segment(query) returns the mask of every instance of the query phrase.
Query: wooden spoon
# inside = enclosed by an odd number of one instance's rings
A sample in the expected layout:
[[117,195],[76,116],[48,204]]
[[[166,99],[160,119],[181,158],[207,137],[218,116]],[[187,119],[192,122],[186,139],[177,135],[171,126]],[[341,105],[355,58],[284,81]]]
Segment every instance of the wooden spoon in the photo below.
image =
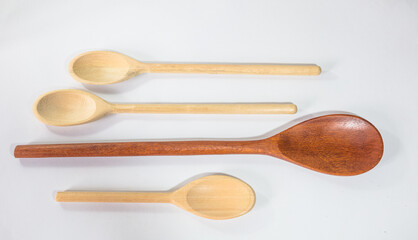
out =
[[204,114],[292,114],[296,113],[297,109],[296,105],[292,104],[267,103],[235,104],[115,104],[109,103],[94,94],[79,90],[58,90],[42,94],[35,102],[33,108],[33,112],[38,119],[46,124],[58,126],[66,126],[82,124],[96,120],[110,113],[171,113]]
[[64,192],[58,192],[56,195],[56,201],[61,202],[113,202],[136,203],[171,203],[185,210],[202,217],[218,220],[227,219],[238,217],[247,213],[252,209],[255,203],[255,194],[252,188],[244,182],[234,177],[223,175],[210,175],[193,181],[174,191],[170,192],[76,192],[72,191]]
[[152,72],[155,73],[200,73],[223,74],[255,74],[278,75],[318,75],[321,71],[320,67],[316,65],[235,65],[213,64],[168,64],[146,63],[141,62],[122,54],[110,51],[90,51],[77,56],[69,63],[69,72],[74,79],[80,82],[90,84],[98,84],[102,85],[120,82],[142,73]]
[[383,141],[379,132],[373,125],[364,119],[357,116],[342,114],[335,114],[317,117],[300,123],[280,133],[265,139],[249,141],[185,141],[163,142],[132,142],[98,143],[58,144],[32,145],[20,145],[15,148],[15,157],[20,158],[67,157],[125,156],[166,155],[229,154],[264,154],[283,159],[318,172],[335,175],[355,175],[363,173],[373,168],[381,159],[383,152]]

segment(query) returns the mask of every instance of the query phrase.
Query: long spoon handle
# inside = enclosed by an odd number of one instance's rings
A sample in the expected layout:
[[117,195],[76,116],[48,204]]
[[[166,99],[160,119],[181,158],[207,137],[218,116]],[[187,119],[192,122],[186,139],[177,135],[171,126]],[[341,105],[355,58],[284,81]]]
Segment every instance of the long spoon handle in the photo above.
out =
[[317,75],[321,73],[321,68],[316,65],[246,65],[212,64],[159,64],[154,63],[148,64],[150,72],[161,73],[200,73],[223,74],[247,74],[270,75]]
[[89,143],[67,144],[54,144],[32,145],[17,145],[14,153],[16,158],[36,158],[59,157],[88,157],[111,156],[142,156],[165,155],[197,155],[220,154],[265,154],[266,149],[270,147],[267,141],[260,140],[256,141],[184,141],[162,142],[126,142],[104,143]]
[[259,104],[255,103],[253,104],[112,104],[113,112],[118,113],[159,113],[182,114],[293,114],[297,112],[297,107],[293,104]]
[[83,192],[70,191],[66,192],[58,192],[56,195],[56,201],[59,202],[115,202],[138,203],[169,203],[171,200],[170,196],[171,192]]

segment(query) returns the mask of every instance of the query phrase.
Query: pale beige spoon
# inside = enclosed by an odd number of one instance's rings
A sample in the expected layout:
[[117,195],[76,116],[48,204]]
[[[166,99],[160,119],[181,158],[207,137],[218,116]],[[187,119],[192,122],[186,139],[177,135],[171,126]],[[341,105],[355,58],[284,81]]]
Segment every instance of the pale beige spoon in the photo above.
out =
[[242,104],[238,103],[224,104],[112,104],[91,93],[80,90],[73,90],[68,89],[64,90],[58,90],[46,93],[40,96],[35,102],[33,106],[33,112],[38,119],[46,124],[60,126],[66,126],[82,124],[96,120],[107,114],[114,113],[165,113],[210,114],[291,114],[296,113],[297,109],[294,104],[266,103],[259,103]]
[[255,203],[255,194],[252,188],[244,182],[234,177],[223,175],[210,175],[193,181],[182,187],[172,192],[76,192],[72,191],[64,192],[58,192],[56,195],[56,201],[61,202],[113,202],[136,203],[171,203],[185,210],[202,217],[218,220],[234,218],[242,215],[250,211],[253,207]]
[[77,56],[69,63],[69,72],[74,79],[80,82],[90,84],[99,84],[101,85],[121,82],[139,74],[151,72],[156,73],[199,73],[222,74],[252,74],[275,75],[319,75],[322,69],[316,65],[281,65],[277,64],[267,65],[243,65],[221,64],[173,64],[143,63],[120,53],[109,51],[90,51]]

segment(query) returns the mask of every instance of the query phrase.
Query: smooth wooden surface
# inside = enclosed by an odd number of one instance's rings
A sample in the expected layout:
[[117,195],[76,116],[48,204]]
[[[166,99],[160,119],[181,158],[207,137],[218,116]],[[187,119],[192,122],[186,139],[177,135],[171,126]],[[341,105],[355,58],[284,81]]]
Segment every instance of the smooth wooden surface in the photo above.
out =
[[297,107],[293,104],[267,103],[249,103],[245,104],[239,103],[213,104],[193,104],[186,103],[182,104],[112,104],[112,113],[155,113],[162,114],[160,113],[169,114],[293,114],[297,112]]
[[69,191],[64,192],[58,192],[56,195],[56,201],[59,202],[113,202],[136,203],[170,203],[171,199],[170,193],[164,192],[103,192]]
[[160,73],[198,73],[221,74],[243,74],[266,75],[319,75],[321,71],[320,67],[316,65],[263,65],[249,65],[241,64],[243,65],[223,64],[157,64],[147,64],[149,68],[149,72]]
[[280,158],[315,171],[335,175],[355,175],[363,173],[373,168],[380,160],[383,154],[383,141],[379,132],[373,125],[364,119],[354,115],[338,114],[317,117],[305,121],[269,138],[253,141],[187,141],[165,142],[138,142],[94,143],[66,144],[20,145],[15,148],[15,157],[20,158],[67,157],[128,156],[165,155],[189,155],[212,154],[265,154]]
[[292,104],[270,103],[254,103],[244,104],[240,103],[218,104],[124,104],[113,104],[109,103],[97,96],[86,91],[78,90],[65,89],[63,90],[57,90],[43,94],[36,100],[33,106],[34,115],[41,121],[46,124],[58,126],[68,126],[82,124],[96,120],[107,114],[114,113],[153,113],[176,114],[292,114],[296,113],[297,109],[296,105]]
[[210,175],[193,181],[174,191],[170,192],[77,192],[75,191],[61,192],[56,193],[56,201],[61,202],[112,202],[135,203],[171,203],[183,209],[199,216],[211,219],[228,219],[240,216],[250,211],[253,207],[255,203],[255,194],[252,188],[244,182],[236,178],[225,175]]
[[267,65],[258,64],[254,65],[244,64],[239,65],[229,64],[177,64],[143,63],[119,53],[110,51],[92,51],[86,52],[77,56],[70,62],[69,67],[70,74],[74,79],[83,83],[92,84],[110,84],[120,82],[142,73],[150,72],[161,73],[198,73],[221,74],[252,74],[275,75],[317,75],[321,73],[321,67],[311,64],[288,65],[283,64]]
[[110,104],[93,94],[80,90],[62,89],[64,90],[57,90],[45,93],[36,99],[33,105],[33,112],[36,118],[45,124],[59,126],[66,126],[82,124],[96,120],[111,112],[112,108]]

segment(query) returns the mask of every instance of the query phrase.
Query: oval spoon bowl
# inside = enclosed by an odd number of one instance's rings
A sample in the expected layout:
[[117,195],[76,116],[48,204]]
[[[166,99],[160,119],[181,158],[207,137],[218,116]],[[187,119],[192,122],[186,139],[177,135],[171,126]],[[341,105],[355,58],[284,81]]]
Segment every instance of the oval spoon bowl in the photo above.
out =
[[379,162],[383,155],[383,140],[378,130],[371,123],[364,119],[354,115],[338,114],[321,116],[300,123],[282,132],[271,139],[276,143],[279,150],[271,154],[283,159],[319,172],[336,175],[357,175],[368,171],[376,166]]
[[76,125],[92,121],[101,117],[106,114],[109,110],[108,104],[102,99],[85,91],[65,89],[63,90],[58,90],[49,92],[42,95],[34,102],[33,109],[34,115],[45,124],[57,126],[67,126]]
[[225,175],[210,175],[191,182],[182,188],[173,193],[173,203],[178,206],[186,210],[202,217],[219,220],[224,219],[228,219],[238,217],[250,211],[253,207],[255,203],[255,192],[248,184],[236,178]]
[[128,79],[143,72],[139,70],[141,63],[120,53],[108,51],[90,51],[77,56],[69,63],[69,72],[72,77],[78,81],[84,83],[101,85],[117,83]]

